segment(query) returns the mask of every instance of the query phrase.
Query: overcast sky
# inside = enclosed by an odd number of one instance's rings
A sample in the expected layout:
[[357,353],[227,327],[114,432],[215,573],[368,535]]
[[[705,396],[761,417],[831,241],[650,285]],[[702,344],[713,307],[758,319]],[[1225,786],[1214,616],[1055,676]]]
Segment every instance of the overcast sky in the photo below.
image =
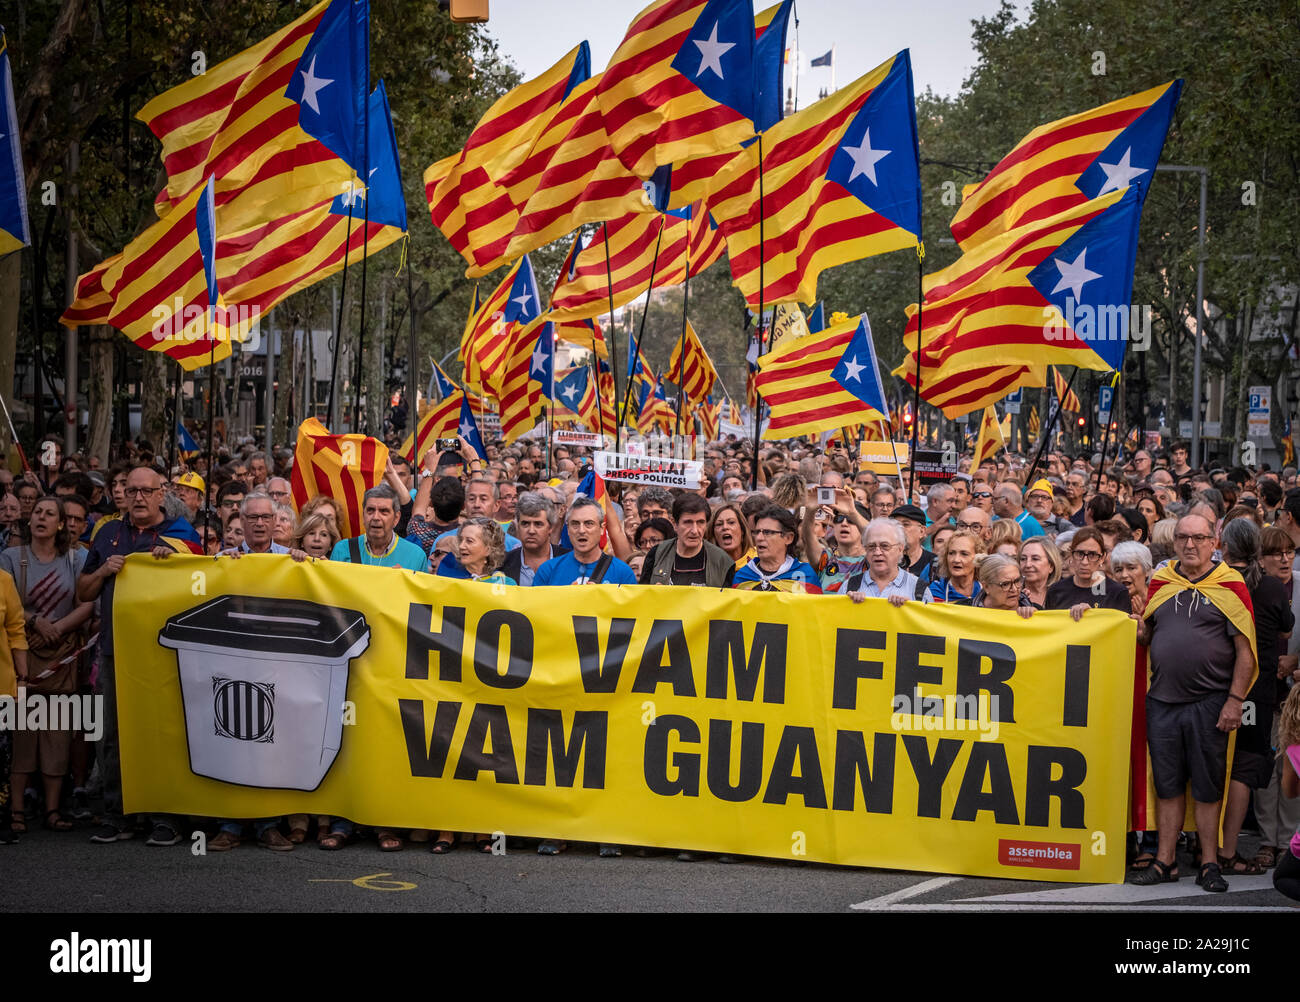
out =
[[[803,56],[804,73],[798,79],[800,108],[815,100],[818,90],[831,84],[831,70],[806,68],[808,60],[822,55],[835,45],[835,85],[842,88],[903,48],[911,48],[915,88],[919,94],[928,86],[940,94],[955,95],[974,62],[970,26],[971,19],[991,15],[999,6],[998,0],[908,0],[902,3],[870,3],[865,0],[797,0],[797,45]],[[501,49],[528,79],[541,73],[585,37],[590,44],[593,74],[604,68],[634,16],[648,4],[648,0],[490,0],[489,32],[498,39]],[[786,45],[796,47],[796,30],[792,19]],[[777,0],[755,0],[756,11],[772,5]],[[787,69],[786,87],[795,83]]]

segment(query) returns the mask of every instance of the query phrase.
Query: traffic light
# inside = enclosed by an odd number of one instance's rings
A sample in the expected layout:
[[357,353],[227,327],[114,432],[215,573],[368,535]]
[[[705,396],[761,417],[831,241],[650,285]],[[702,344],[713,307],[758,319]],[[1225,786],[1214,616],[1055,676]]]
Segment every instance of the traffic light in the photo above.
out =
[[489,0],[438,0],[439,8],[450,12],[451,21],[461,23],[481,23],[489,21]]

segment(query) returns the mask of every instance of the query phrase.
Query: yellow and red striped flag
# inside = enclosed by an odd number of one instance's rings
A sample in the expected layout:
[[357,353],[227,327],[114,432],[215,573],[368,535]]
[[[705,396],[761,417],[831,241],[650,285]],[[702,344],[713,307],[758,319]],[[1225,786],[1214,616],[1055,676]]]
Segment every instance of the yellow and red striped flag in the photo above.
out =
[[[698,275],[719,259],[725,246],[720,231],[711,226],[707,213],[697,209],[688,221],[672,214],[639,213],[606,222],[596,233],[589,245],[577,255],[570,277],[554,289],[548,318],[557,321],[594,317],[610,309],[610,272],[613,280],[613,303],[616,308],[634,300],[649,288],[652,272],[654,289],[670,288],[685,281],[688,259],[690,276]],[[609,241],[610,267],[607,272],[605,240]]]
[[[916,246],[920,229],[919,167],[910,59],[906,49],[853,84],[772,126],[759,142],[738,153],[718,174],[707,207],[726,237],[733,278],[750,306],[792,300],[815,303],[818,275],[827,268],[880,253]],[[763,219],[757,217],[761,184]]]
[[700,426],[700,434],[706,443],[718,440],[721,416],[721,404],[706,400],[698,411]]
[[840,324],[832,324],[822,331],[799,338],[788,338],[758,360],[759,372],[755,379],[757,390],[770,408],[769,426],[762,436],[767,439],[786,439],[840,428],[856,420],[866,420],[878,413],[838,381],[833,374],[844,358],[863,318],[856,316]]
[[557,240],[581,225],[654,209],[639,178],[626,168],[610,147],[604,118],[595,96],[602,77],[597,75],[576,88],[537,143],[530,158],[502,181],[518,199],[517,221],[501,260],[508,260]]
[[976,469],[984,460],[993,457],[999,449],[1005,447],[1000,425],[994,405],[989,405],[984,410],[977,436],[977,441],[971,465],[972,470]]
[[1082,405],[1080,399],[1069,386],[1069,383],[1056,366],[1052,367],[1054,389],[1062,411],[1077,412],[1082,411]]
[[577,366],[555,372],[556,404],[557,415],[567,411],[589,431],[601,432],[601,415],[597,408],[597,398],[589,367],[585,366]]
[[218,292],[214,263],[213,182],[198,187],[168,211],[167,215],[134,239],[103,273],[103,281],[112,298],[106,321],[146,350],[162,351],[189,371],[230,356],[232,335],[244,340],[251,334],[251,326],[241,323],[241,316],[227,309]]
[[605,71],[597,91],[612,149],[632,173],[647,179],[657,166],[727,149],[754,134],[754,21],[750,0],[655,0],[635,18]]
[[331,497],[339,507],[339,529],[345,539],[364,533],[363,498],[365,491],[379,484],[383,479],[389,456],[388,447],[374,438],[358,434],[332,435],[315,417],[309,417],[299,428],[291,477],[291,491],[294,508],[299,511],[310,498],[320,495]]
[[536,426],[543,412],[546,400],[541,383],[531,377],[534,361],[533,356],[541,337],[554,337],[553,325],[541,318],[527,326],[513,331],[503,352],[500,392],[498,396],[502,439],[504,444],[509,444]]
[[969,249],[994,238],[1005,231],[1053,216],[1101,195],[1133,185],[1143,190],[1150,183],[1183,83],[1179,79],[1036,128],[1023,138],[979,184],[965,188],[963,200],[950,226],[961,248]]
[[533,150],[574,93],[590,76],[590,54],[585,40],[537,78],[525,82],[498,99],[474,127],[462,150],[428,167],[423,178],[432,221],[470,265],[471,277],[482,275],[505,263],[505,252],[518,221],[519,209],[540,180],[542,163]]
[[300,104],[286,96],[300,59],[326,15],[330,0],[323,0],[300,17],[262,41],[149,101],[137,114],[162,143],[161,155],[168,182],[155,201],[160,217],[211,176],[216,178],[215,203],[220,231],[229,232],[284,214],[309,208],[346,190],[356,175],[352,167],[300,126]]
[[408,435],[400,449],[400,453],[415,467],[421,463],[425,455],[434,445],[438,439],[454,437],[460,418],[464,393],[458,389],[439,402],[431,405],[418,420],[416,431]]
[[657,378],[653,384],[643,382],[641,389],[642,398],[640,407],[636,417],[636,429],[647,436],[656,430],[663,434],[673,434],[676,421],[676,413],[666,400],[661,381]]
[[459,356],[463,364],[462,380],[466,387],[483,396],[499,397],[508,346],[515,331],[534,321],[540,310],[535,279],[530,259],[526,256],[517,262],[471,317],[463,334]]
[[668,369],[671,377],[685,395],[685,401],[691,404],[706,403],[718,379],[713,363],[691,324],[687,321],[683,335],[676,341],[670,357]]

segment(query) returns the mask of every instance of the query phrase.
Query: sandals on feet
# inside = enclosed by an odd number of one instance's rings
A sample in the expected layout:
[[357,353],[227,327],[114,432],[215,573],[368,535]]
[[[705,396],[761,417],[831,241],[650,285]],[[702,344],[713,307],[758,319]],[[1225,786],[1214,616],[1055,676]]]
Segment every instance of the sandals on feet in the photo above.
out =
[[378,848],[382,851],[387,852],[400,851],[403,847],[403,839],[390,833],[385,833],[378,836],[377,840]]
[[1140,872],[1148,869],[1155,859],[1155,854],[1148,852],[1142,852],[1131,862],[1129,868],[1130,872]]
[[1240,876],[1263,874],[1265,868],[1256,860],[1246,860],[1239,852],[1230,857],[1221,855],[1218,856],[1218,865],[1221,871]]
[[11,812],[10,830],[17,834],[26,834],[28,830],[25,819],[25,812],[16,810]]
[[1271,869],[1276,866],[1278,851],[1278,847],[1269,845],[1261,845],[1253,861],[1257,864],[1264,870]]
[[1213,862],[1202,864],[1195,882],[1206,891],[1215,892],[1225,892],[1229,889],[1226,881],[1223,877],[1219,865]]
[[343,848],[347,840],[347,836],[339,832],[327,832],[317,837],[317,841],[320,849],[328,851],[334,851]]
[[42,826],[47,830],[56,831],[69,831],[74,827],[72,823],[63,817],[58,810],[50,810],[46,815]]
[[1129,882],[1135,885],[1148,886],[1168,882],[1176,882],[1179,878],[1175,862],[1165,863],[1157,858],[1152,861],[1148,867],[1137,872],[1136,876]]

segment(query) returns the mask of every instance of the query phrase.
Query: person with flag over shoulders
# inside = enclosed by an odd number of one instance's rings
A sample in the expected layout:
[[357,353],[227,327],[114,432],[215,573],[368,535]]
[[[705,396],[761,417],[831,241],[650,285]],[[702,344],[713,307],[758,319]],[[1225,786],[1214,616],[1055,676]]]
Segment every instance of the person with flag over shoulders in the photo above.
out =
[[[165,559],[176,553],[201,553],[199,536],[184,518],[167,518],[163,511],[164,482],[160,474],[147,466],[130,470],[123,489],[128,511],[123,519],[106,524],[95,536],[77,581],[77,600],[84,603],[102,596],[98,681],[103,695],[104,733],[96,748],[105,804],[103,823],[91,836],[92,841],[106,844],[134,837],[134,832],[123,812],[117,707],[113,621],[113,601],[116,578],[131,553],[151,553],[155,559]],[[153,820],[153,828],[146,845],[173,845],[181,838],[169,818],[159,816]]]
[[752,532],[756,556],[735,572],[734,587],[744,590],[788,592],[822,594],[817,573],[810,565],[798,558],[796,544],[798,524],[794,515],[787,509],[772,505],[756,513]]
[[1228,891],[1217,857],[1220,808],[1227,780],[1230,737],[1241,725],[1243,703],[1257,671],[1253,614],[1249,593],[1240,573],[1213,558],[1216,539],[1213,526],[1201,515],[1184,515],[1175,527],[1176,560],[1157,569],[1152,578],[1136,639],[1148,648],[1151,681],[1146,698],[1146,732],[1155,792],[1158,841],[1156,859],[1132,878],[1134,883],[1145,885],[1177,881],[1176,844],[1184,823],[1186,793],[1190,787],[1200,845],[1200,867],[1196,882],[1208,892]]

